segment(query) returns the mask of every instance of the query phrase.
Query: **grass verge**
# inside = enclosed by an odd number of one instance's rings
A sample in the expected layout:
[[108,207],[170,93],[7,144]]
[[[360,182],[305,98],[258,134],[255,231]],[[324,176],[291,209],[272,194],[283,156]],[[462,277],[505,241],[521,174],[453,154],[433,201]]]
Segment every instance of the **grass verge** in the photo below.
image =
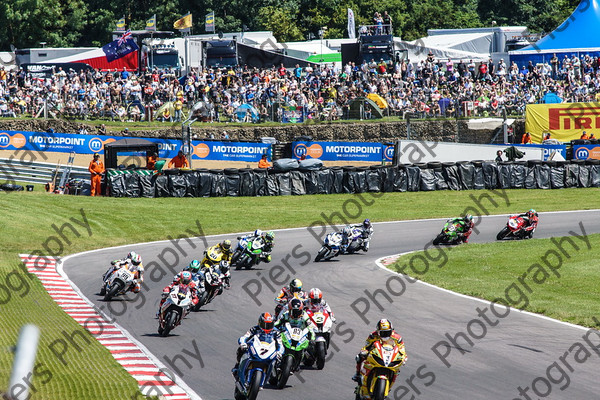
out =
[[[600,270],[594,261],[600,257],[599,234],[591,234],[583,239],[571,235],[564,238],[540,239],[521,241],[507,241],[484,244],[471,244],[451,248],[446,257],[440,257],[438,261],[427,269],[422,261],[428,256],[422,252],[411,253],[403,256],[388,268],[396,271],[403,270],[409,275],[437,286],[457,292],[491,301],[500,299],[499,303],[572,323],[598,329],[600,325],[593,317],[597,318],[600,305],[600,294],[597,283],[600,279]],[[428,250],[432,252],[429,257],[438,259],[438,251]],[[415,268],[410,268],[412,257]]]
[[[82,329],[50,299],[38,280],[22,273],[17,255],[38,250],[47,254],[44,245],[61,256],[81,251],[123,244],[158,240],[181,235],[188,229],[198,232],[195,221],[200,221],[204,234],[246,231],[262,228],[279,228],[305,226],[319,220],[326,224],[359,221],[367,217],[374,221],[383,221],[455,216],[463,213],[467,207],[477,204],[477,200],[487,208],[483,213],[498,214],[525,210],[532,207],[542,211],[565,210],[595,205],[600,189],[532,190],[392,193],[351,195],[320,195],[289,197],[227,198],[164,198],[152,199],[98,198],[52,195],[41,192],[41,186],[36,184],[34,192],[0,193],[4,234],[0,258],[0,285],[11,287],[9,302],[0,292],[0,312],[5,323],[0,335],[0,388],[8,380],[12,358],[8,348],[14,345],[20,327],[26,323],[34,323],[40,327],[42,334],[37,361],[41,369],[33,381],[37,387],[31,399],[89,400],[133,398],[137,389],[136,382],[113,360],[108,351],[88,335],[76,337],[82,351],[68,351],[62,363],[51,350],[52,343]],[[59,245],[48,238],[57,235],[52,225],[59,227],[73,218],[83,222],[84,216],[91,230],[73,224],[78,230],[77,235],[68,229]],[[44,368],[51,372],[52,380],[42,373]],[[488,279],[497,279],[491,271]]]

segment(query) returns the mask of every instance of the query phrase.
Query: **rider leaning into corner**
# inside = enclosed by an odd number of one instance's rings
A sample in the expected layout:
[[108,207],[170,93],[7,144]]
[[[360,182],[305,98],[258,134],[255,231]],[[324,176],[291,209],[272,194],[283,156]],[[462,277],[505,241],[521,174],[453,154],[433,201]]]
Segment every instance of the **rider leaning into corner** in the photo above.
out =
[[207,249],[204,253],[204,257],[201,263],[203,267],[208,267],[213,266],[213,261],[209,259],[208,254],[214,251],[222,254],[221,261],[226,261],[231,263],[232,253],[231,249],[232,245],[231,240],[226,239],[221,242]]
[[474,225],[473,217],[471,214],[467,214],[463,217],[460,217],[451,219],[447,222],[459,224],[462,228],[462,232],[458,233],[460,240],[464,243],[468,243],[469,237],[472,233]]
[[[381,319],[377,324],[376,330],[371,333],[366,340],[365,346],[361,349],[360,353],[356,356],[356,372],[352,379],[354,381],[360,384],[361,377],[360,373],[363,362],[365,361],[375,342],[387,342],[395,346],[397,345],[400,353],[403,359],[403,364],[407,361],[407,357],[404,343],[401,336],[394,330],[391,322],[386,319]],[[396,378],[395,375],[391,383],[393,384]]]
[[362,224],[347,225],[342,231],[342,250],[345,251],[351,243],[350,240],[353,234],[353,230],[357,228],[361,230],[361,235],[362,243],[360,248],[365,252],[367,252],[369,248],[371,237],[373,233],[373,228],[370,219],[365,219]]
[[126,257],[121,259],[112,261],[110,266],[103,276],[103,282],[100,293],[104,295],[106,281],[114,271],[124,267],[134,274],[135,279],[131,287],[132,292],[137,293],[141,290],[141,284],[143,281],[144,269],[141,256],[133,251],[128,253]]
[[238,240],[246,239],[249,242],[251,242],[258,238],[261,238],[264,244],[260,257],[258,261],[263,261],[269,263],[271,260],[271,253],[273,249],[274,243],[275,233],[272,231],[264,232],[260,229],[256,229],[253,233],[243,236],[237,237]]
[[259,340],[268,342],[275,341],[278,361],[280,359],[283,353],[284,349],[279,331],[274,328],[275,321],[273,316],[270,313],[266,312],[261,314],[258,320],[258,324],[252,327],[242,336],[238,340],[238,344],[239,344],[236,355],[236,363],[231,372],[237,380],[237,371],[241,357],[246,351],[248,347],[247,342],[255,336],[258,336]]
[[307,297],[306,293],[302,291],[302,280],[295,278],[290,282],[289,286],[283,286],[278,295],[275,299],[275,302],[278,303],[275,310],[275,319],[278,318],[280,313],[283,308],[290,300],[294,298],[298,298],[303,301],[305,301]]
[[534,232],[537,227],[539,219],[538,218],[538,214],[535,209],[531,209],[526,212],[517,216],[522,217],[525,222],[525,226],[524,231],[526,232],[524,236],[530,238],[532,238]]

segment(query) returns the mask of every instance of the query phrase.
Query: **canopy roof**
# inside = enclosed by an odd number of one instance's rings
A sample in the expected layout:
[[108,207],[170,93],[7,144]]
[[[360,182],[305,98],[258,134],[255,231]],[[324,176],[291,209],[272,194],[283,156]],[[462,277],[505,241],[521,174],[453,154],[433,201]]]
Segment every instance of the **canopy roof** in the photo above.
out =
[[582,0],[578,6],[569,17],[558,27],[552,32],[541,39],[534,44],[518,50],[511,52],[511,54],[521,54],[536,53],[554,51],[558,52],[573,51],[596,50],[600,49],[600,36],[595,33],[600,23],[600,0]]

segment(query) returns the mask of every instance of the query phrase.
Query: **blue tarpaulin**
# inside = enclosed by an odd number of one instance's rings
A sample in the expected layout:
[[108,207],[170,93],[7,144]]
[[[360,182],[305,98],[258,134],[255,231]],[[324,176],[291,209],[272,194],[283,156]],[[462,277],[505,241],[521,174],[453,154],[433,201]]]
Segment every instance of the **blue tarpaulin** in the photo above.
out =
[[552,32],[533,44],[524,48],[510,52],[510,60],[515,62],[520,66],[526,66],[528,61],[532,61],[534,65],[537,63],[549,63],[555,53],[561,62],[565,54],[570,58],[574,56],[582,57],[588,54],[591,56],[600,56],[600,36],[594,33],[600,24],[600,0],[582,0],[578,6],[569,17],[558,27]]

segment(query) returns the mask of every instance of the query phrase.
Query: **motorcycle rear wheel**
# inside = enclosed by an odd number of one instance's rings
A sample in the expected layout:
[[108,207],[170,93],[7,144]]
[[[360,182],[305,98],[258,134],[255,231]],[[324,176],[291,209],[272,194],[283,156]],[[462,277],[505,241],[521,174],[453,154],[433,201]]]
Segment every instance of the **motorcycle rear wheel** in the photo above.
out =
[[385,400],[385,393],[386,381],[383,379],[378,379],[374,387],[373,397],[372,395],[373,400]]
[[104,296],[104,301],[109,301],[120,292],[123,288],[124,284],[120,281],[118,281]]
[[256,370],[253,375],[252,378],[248,392],[248,400],[256,400],[257,397],[259,392],[261,383],[262,381],[263,371],[261,370]]
[[497,240],[503,240],[510,232],[509,228],[508,227],[504,227],[497,235]]

